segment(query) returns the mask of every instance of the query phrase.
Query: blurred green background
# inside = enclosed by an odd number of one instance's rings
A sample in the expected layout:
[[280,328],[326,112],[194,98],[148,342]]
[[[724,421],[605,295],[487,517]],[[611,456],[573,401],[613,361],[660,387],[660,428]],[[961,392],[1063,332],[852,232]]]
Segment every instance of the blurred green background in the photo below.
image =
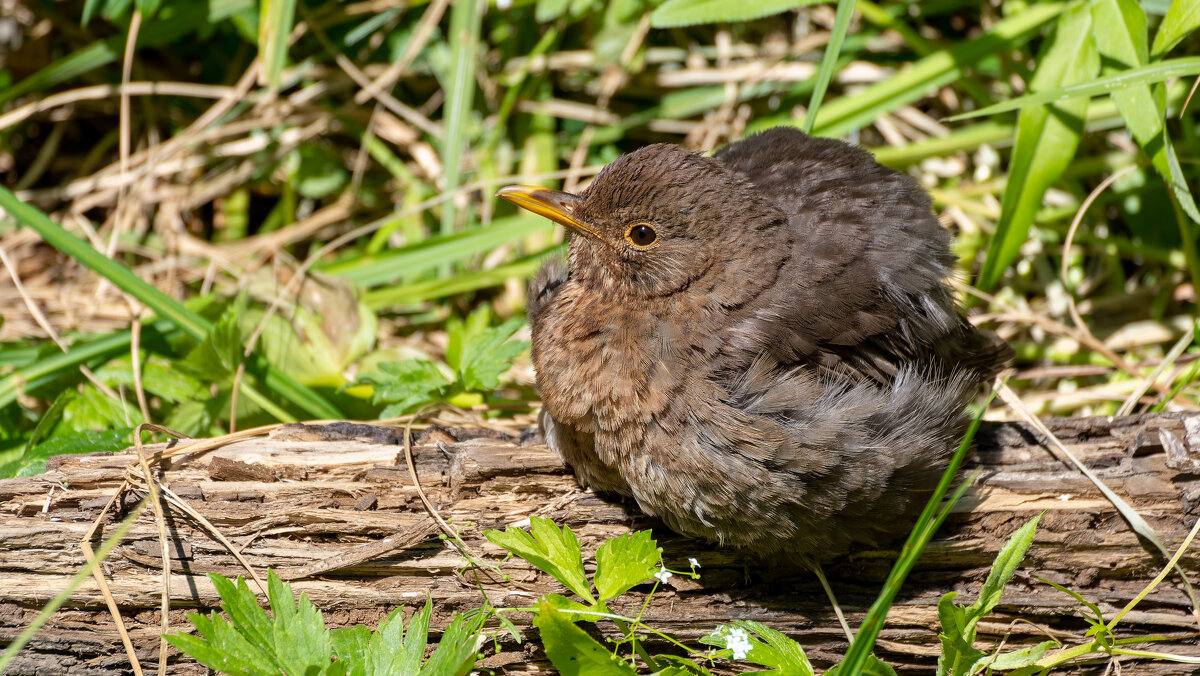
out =
[[1195,407],[1196,234],[1200,219],[1189,186],[1198,185],[1196,105],[1184,106],[1200,67],[1200,1],[818,3],[711,0],[367,1],[271,0],[0,0],[0,244],[5,272],[0,281],[0,476],[40,472],[49,454],[123,448],[136,424],[152,420],[193,436],[293,419],[393,417],[444,400],[515,431],[532,424],[536,398],[522,324],[525,278],[562,249],[561,231],[492,197],[499,185],[530,182],[575,191],[617,155],[651,142],[670,142],[707,152],[762,128],[787,124],[861,144],[929,188],[942,223],[956,234],[960,292],[975,320],[999,332],[1019,350],[1014,387],[1040,413],[1079,415]]

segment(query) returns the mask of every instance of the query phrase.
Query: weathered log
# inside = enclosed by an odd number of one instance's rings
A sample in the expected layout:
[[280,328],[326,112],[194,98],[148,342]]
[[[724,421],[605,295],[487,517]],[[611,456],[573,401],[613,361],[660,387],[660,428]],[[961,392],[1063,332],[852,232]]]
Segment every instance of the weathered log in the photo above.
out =
[[[398,446],[358,441],[304,441],[258,438],[229,444],[215,451],[164,459],[160,480],[231,539],[260,574],[271,567],[314,601],[330,625],[374,624],[398,605],[415,606],[433,596],[436,626],[444,626],[449,614],[481,605],[479,589],[458,574],[464,560],[449,542],[439,539],[415,489]],[[1036,575],[1073,588],[1098,604],[1108,617],[1139,593],[1165,562],[1148,553],[1113,507],[1088,480],[1045,448],[1030,429],[1018,423],[985,423],[969,464],[983,472],[925,553],[888,617],[876,653],[902,672],[928,672],[938,653],[936,603],[943,593],[957,591],[965,603],[973,600],[997,550],[1017,527],[1044,510],[1035,543],[995,614],[980,625],[979,647],[988,647],[1007,634],[1009,645],[1042,641],[1047,633],[1068,643],[1084,635],[1079,603],[1033,579]],[[817,580],[806,570],[757,565],[742,555],[673,535],[632,507],[580,490],[556,457],[543,446],[479,437],[459,443],[417,445],[413,450],[420,481],[441,515],[456,525],[469,549],[497,562],[503,553],[481,537],[482,530],[520,524],[537,514],[574,528],[589,556],[603,539],[634,529],[653,527],[668,564],[680,570],[693,555],[703,566],[699,582],[676,577],[656,594],[643,616],[648,623],[687,641],[735,618],[759,620],[799,640],[817,664],[835,662],[847,644]],[[78,544],[137,458],[129,452],[55,457],[45,475],[0,481],[0,644],[8,644],[85,561]],[[1052,420],[1050,426],[1066,445],[1149,521],[1169,547],[1179,546],[1200,511],[1200,415],[1157,414],[1138,417]],[[128,660],[95,581],[89,579],[37,635],[9,670],[12,674],[128,672]],[[162,551],[148,511],[104,564],[104,571],[143,666],[157,664]],[[207,572],[234,576],[243,572],[230,554],[179,510],[167,509],[172,574],[170,626],[187,629],[184,613],[219,604]],[[1119,625],[1120,636],[1166,635],[1156,650],[1198,656],[1196,622],[1178,576],[1170,576]],[[824,567],[853,626],[863,616],[896,557],[893,549],[861,550]],[[558,590],[557,583],[519,560],[503,564],[512,581],[482,580],[496,606],[525,607],[539,594]],[[512,674],[551,668],[538,648],[508,641],[484,663]],[[1196,666],[1144,660],[1135,665],[1138,674],[1191,674]],[[649,585],[624,596],[613,610],[636,615]],[[172,653],[172,673],[204,673],[200,666]],[[1200,557],[1194,550],[1180,562],[1194,576]],[[1073,667],[1079,673],[1103,672],[1103,662]]]

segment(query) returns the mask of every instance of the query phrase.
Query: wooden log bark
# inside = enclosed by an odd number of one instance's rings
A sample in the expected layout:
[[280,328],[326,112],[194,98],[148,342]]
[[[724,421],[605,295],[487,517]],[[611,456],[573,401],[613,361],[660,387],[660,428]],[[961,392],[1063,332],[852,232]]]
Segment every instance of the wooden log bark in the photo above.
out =
[[[331,625],[371,625],[398,606],[416,607],[432,595],[439,627],[452,612],[480,607],[480,591],[458,574],[464,560],[450,544],[438,538],[410,478],[399,446],[376,443],[256,438],[164,461],[160,480],[228,536],[261,575],[270,567],[311,598]],[[1085,630],[1078,603],[1033,579],[1037,575],[1078,590],[1110,616],[1138,594],[1165,562],[1147,551],[1108,501],[1076,470],[1050,453],[1027,426],[1009,423],[984,424],[969,464],[982,472],[926,553],[888,616],[876,653],[903,673],[928,673],[938,654],[936,603],[943,593],[957,590],[963,603],[973,600],[999,547],[1017,527],[1044,510],[1036,541],[995,614],[980,625],[978,646],[987,648],[1007,634],[1009,645],[1044,640],[1046,633],[1069,643]],[[441,515],[457,526],[470,549],[497,563],[503,553],[481,537],[482,530],[520,524],[537,514],[574,528],[589,556],[603,539],[634,529],[653,528],[669,565],[684,570],[689,556],[703,564],[700,581],[676,578],[657,593],[643,616],[647,622],[683,640],[692,640],[736,617],[764,622],[802,642],[814,662],[825,666],[841,656],[847,644],[816,579],[804,569],[759,565],[744,556],[674,535],[632,507],[580,490],[555,455],[542,445],[480,438],[455,443],[414,446],[418,477]],[[8,644],[85,561],[78,544],[137,458],[129,452],[55,457],[45,475],[0,481],[0,644]],[[1178,546],[1200,513],[1200,415],[1156,414],[1139,417],[1060,419],[1048,423],[1063,442],[1152,524],[1168,547]],[[89,579],[22,652],[11,674],[128,673],[128,661],[96,583]],[[105,574],[144,667],[157,664],[162,555],[149,511],[103,565]],[[214,607],[220,602],[205,573],[242,574],[233,556],[180,511],[167,510],[171,546],[171,627],[187,629],[184,613]],[[1197,656],[1196,622],[1178,576],[1170,576],[1120,624],[1121,636],[1164,635],[1171,639],[1155,649]],[[853,627],[871,603],[897,554],[893,548],[860,550],[824,567]],[[503,564],[511,583],[485,581],[485,590],[496,606],[525,607],[539,594],[559,590],[555,582],[519,560]],[[519,646],[510,639],[484,663],[509,674],[551,669],[537,645]],[[1124,662],[1139,674],[1192,674],[1196,666],[1150,661]],[[637,614],[648,586],[621,598],[616,611]],[[171,673],[204,673],[203,668],[172,652]],[[1194,549],[1180,563],[1195,581],[1200,559]],[[1072,667],[1071,672],[1101,673],[1102,663]]]

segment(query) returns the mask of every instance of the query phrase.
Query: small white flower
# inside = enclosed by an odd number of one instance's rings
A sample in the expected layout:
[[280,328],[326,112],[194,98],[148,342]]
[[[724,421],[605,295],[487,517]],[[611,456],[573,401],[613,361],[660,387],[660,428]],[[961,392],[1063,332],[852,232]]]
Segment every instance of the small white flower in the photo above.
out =
[[662,566],[658,572],[654,573],[654,577],[659,580],[660,583],[666,584],[673,574],[665,569],[665,566]]
[[744,659],[749,653],[752,647],[748,634],[742,628],[733,628],[728,633],[726,640],[726,647],[731,650],[733,659],[738,660]]
[[689,565],[694,568],[700,568],[701,565],[696,558],[693,557],[688,559]]

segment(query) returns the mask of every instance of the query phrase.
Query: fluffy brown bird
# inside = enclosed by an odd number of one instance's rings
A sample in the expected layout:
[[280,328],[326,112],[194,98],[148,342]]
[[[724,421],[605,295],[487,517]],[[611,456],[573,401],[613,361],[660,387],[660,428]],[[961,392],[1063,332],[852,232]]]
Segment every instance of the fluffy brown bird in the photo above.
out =
[[947,285],[954,261],[926,194],[907,176],[877,164],[869,153],[839,141],[809,137],[794,129],[776,128],[727,147],[710,158],[664,143],[643,148],[615,160],[579,195],[523,186],[504,188],[497,195],[571,229],[568,262],[547,265],[532,287],[529,308],[544,436],[585,487],[631,496],[643,510],[681,533],[728,545],[821,558],[844,551],[854,542],[877,542],[907,529],[962,438],[964,405],[1011,356],[1006,343],[967,324]]

